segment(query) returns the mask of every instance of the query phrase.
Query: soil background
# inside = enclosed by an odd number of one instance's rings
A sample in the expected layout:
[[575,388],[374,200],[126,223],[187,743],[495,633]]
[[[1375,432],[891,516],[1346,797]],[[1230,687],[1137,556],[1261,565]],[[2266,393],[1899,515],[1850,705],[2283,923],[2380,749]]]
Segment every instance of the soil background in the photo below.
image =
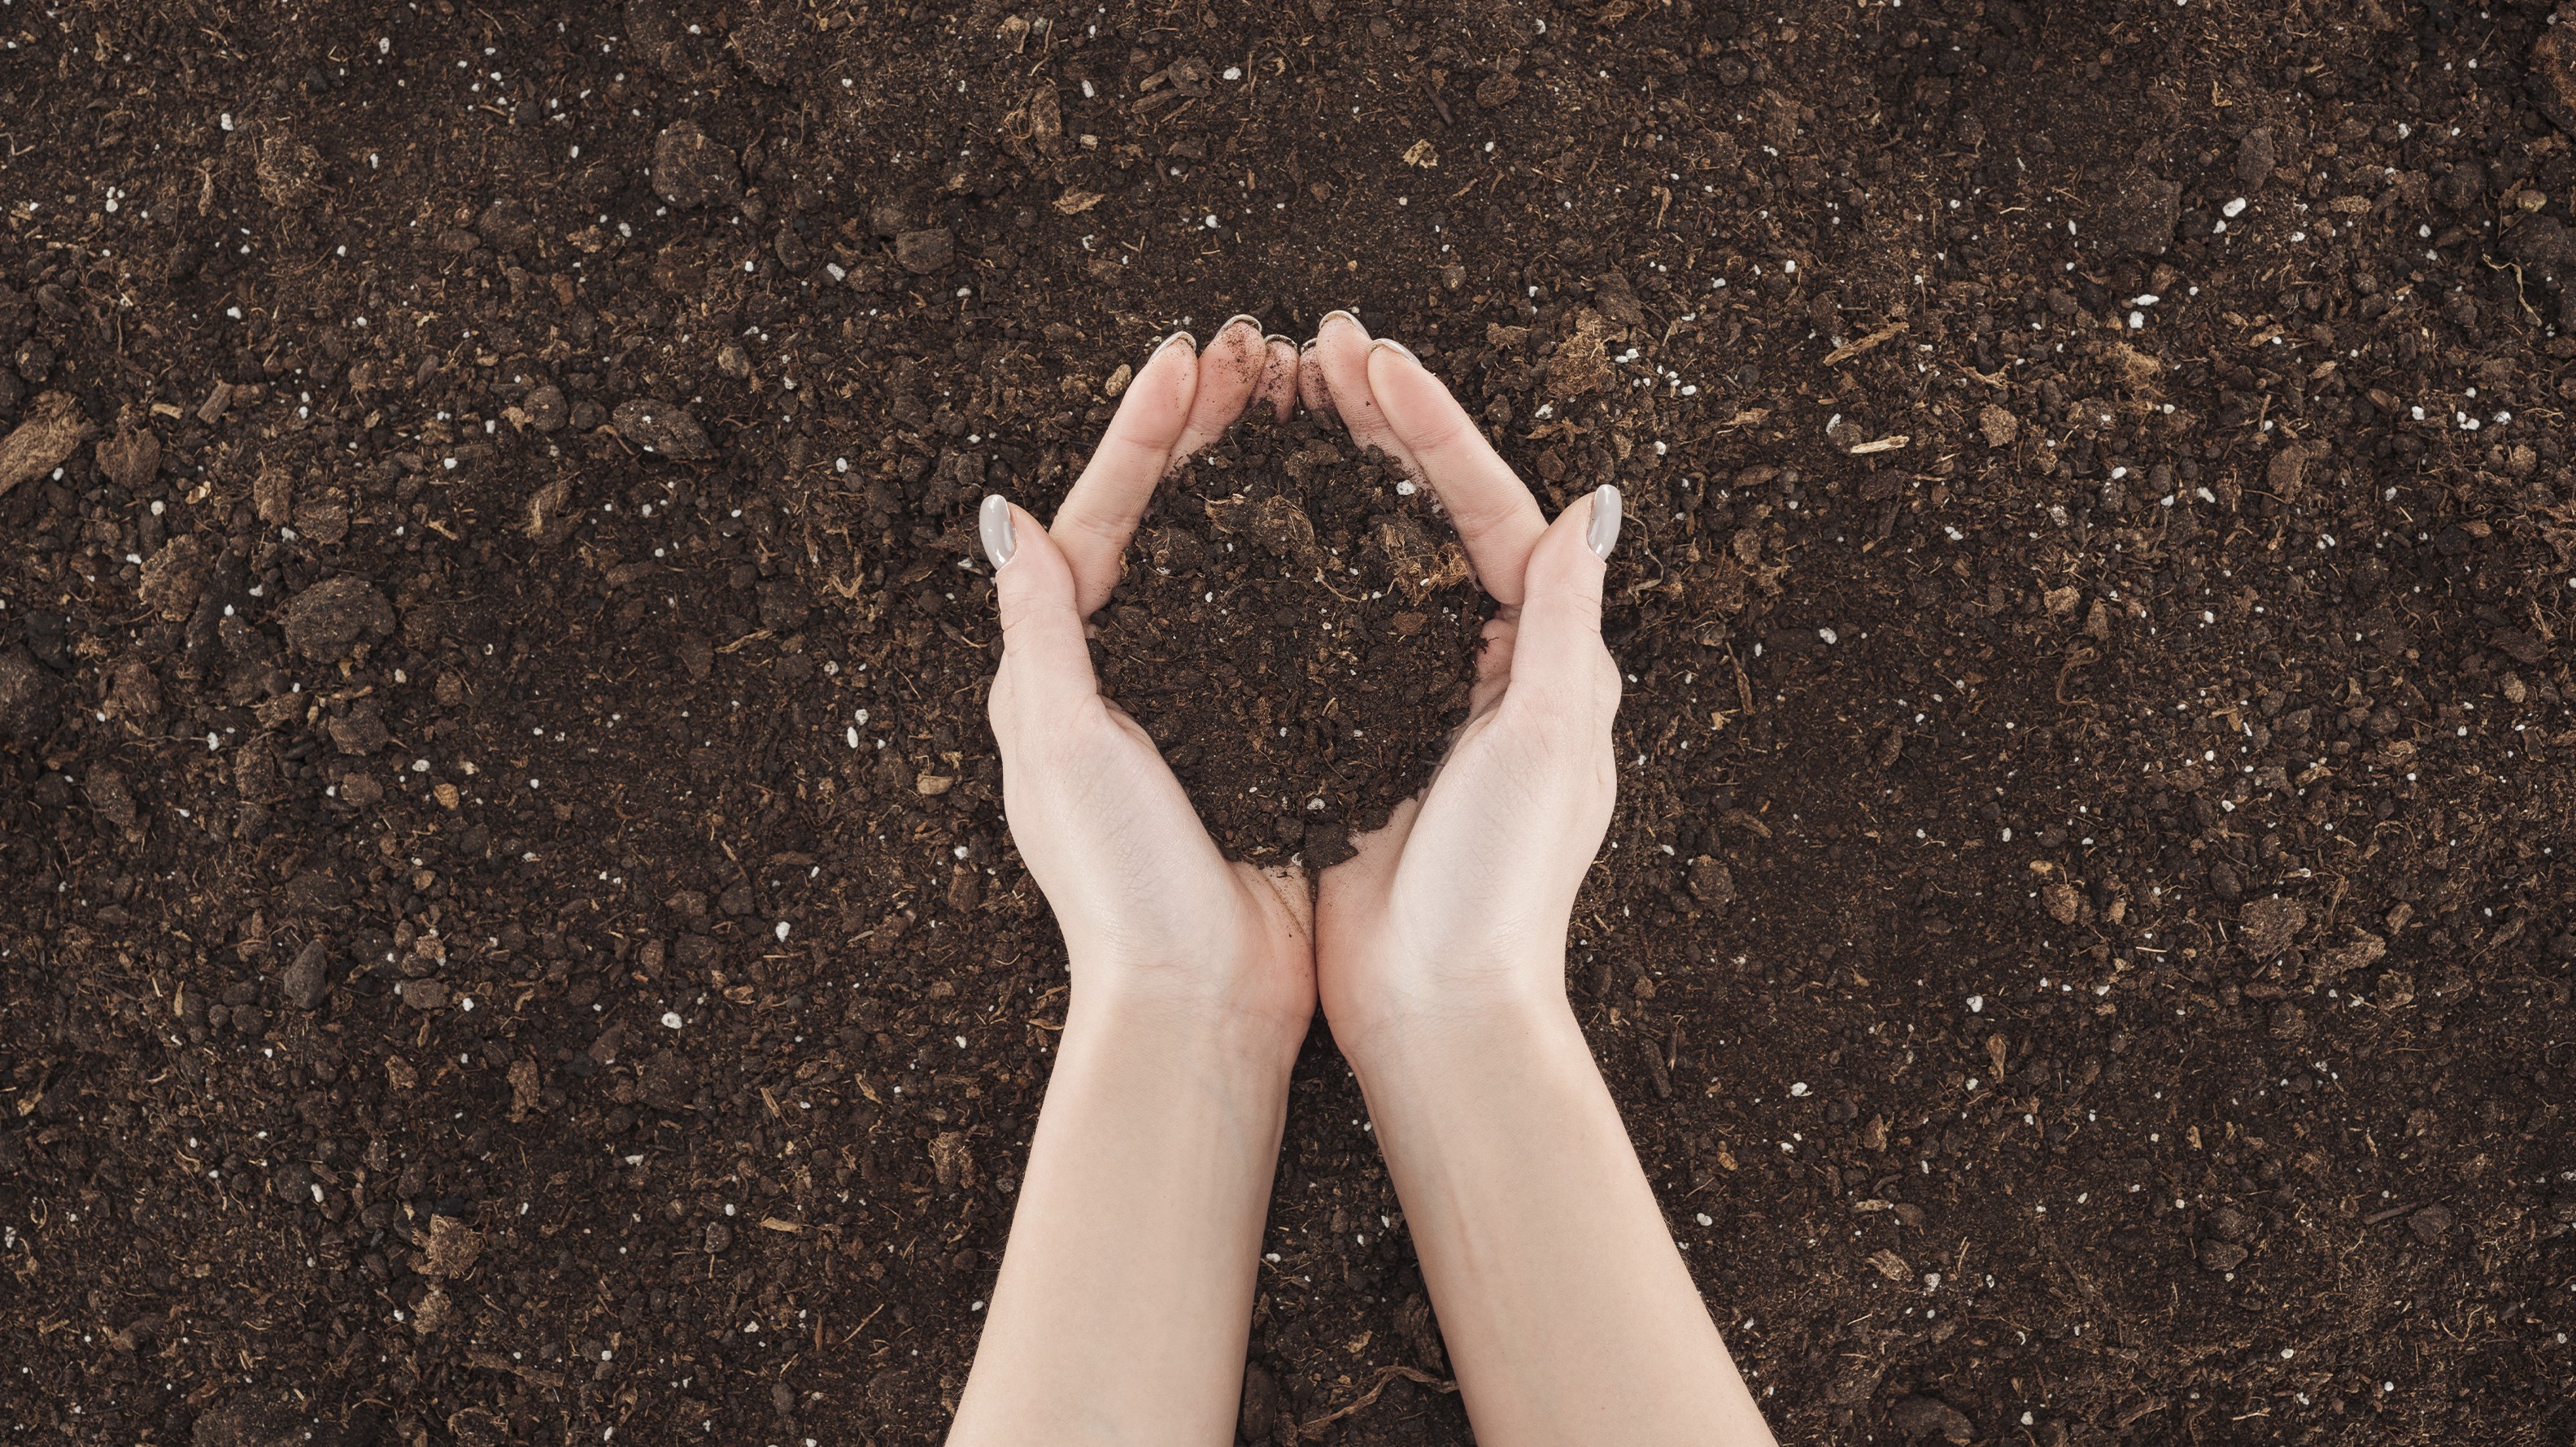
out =
[[[1063,1005],[1060,942],[1007,841],[981,700],[995,637],[972,513],[988,487],[1049,511],[1156,337],[1244,310],[1301,337],[1335,305],[1408,344],[1455,386],[1550,511],[1610,478],[1629,496],[1606,627],[1626,673],[1620,810],[1579,912],[1572,988],[1679,1242],[1785,1441],[2564,1443],[2576,1434],[2570,719],[2576,16],[2530,0],[1421,3],[1070,7],[819,4],[284,7],[163,1],[0,12],[0,1247],[0,1421],[12,1442],[935,1442],[967,1368]],[[1461,1444],[1470,1437],[1356,1091],[1320,1026],[1299,1067],[1254,1324],[1244,1440]]]

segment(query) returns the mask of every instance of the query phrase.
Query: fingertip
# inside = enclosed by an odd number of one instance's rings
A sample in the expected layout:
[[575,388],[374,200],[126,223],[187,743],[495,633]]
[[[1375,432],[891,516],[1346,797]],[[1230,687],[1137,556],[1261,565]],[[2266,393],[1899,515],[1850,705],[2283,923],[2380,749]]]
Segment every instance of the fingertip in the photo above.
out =
[[[1621,500],[1616,486],[1605,484],[1561,511],[1539,538],[1530,556],[1526,578],[1529,594],[1575,592],[1597,598],[1601,591],[1607,553],[1614,544],[1621,525]],[[1598,537],[1606,519],[1607,542]]]
[[1355,330],[1364,341],[1368,337],[1368,333],[1355,314],[1349,310],[1337,308],[1327,313],[1319,320],[1317,332],[1319,340],[1328,332],[1345,327]]
[[1294,340],[1274,333],[1264,340],[1264,370],[1255,398],[1272,405],[1275,422],[1284,423],[1290,419],[1299,400],[1298,389],[1299,352]]
[[1368,378],[1372,394],[1380,397],[1380,411],[1385,412],[1384,393],[1401,382],[1401,373],[1408,368],[1419,369],[1419,362],[1407,348],[1390,338],[1376,338],[1371,341],[1362,359],[1362,367]]
[[[989,521],[1000,521],[1012,534],[1008,563],[996,567],[993,576],[993,602],[1002,632],[1005,656],[1023,645],[1028,636],[1056,631],[1068,620],[1079,633],[1079,615],[1075,613],[1076,591],[1071,565],[1035,517],[997,495],[988,498],[979,514],[979,530]],[[988,531],[985,540],[989,557],[993,542]]]
[[1011,563],[994,576],[994,599],[1000,636],[995,679],[988,706],[992,723],[1006,750],[1018,741],[1060,730],[1079,708],[1098,698],[1072,566],[1035,517],[1006,502],[1003,508],[1017,535]]
[[1244,414],[1259,388],[1267,368],[1267,354],[1257,318],[1239,314],[1222,325],[1197,359],[1195,388],[1184,427],[1171,452],[1175,463],[1220,439]]
[[1591,496],[1586,532],[1586,546],[1598,558],[1606,562],[1617,541],[1622,525],[1622,496],[1616,485],[1605,483],[1596,489]]
[[978,527],[980,543],[989,565],[997,575],[1009,564],[1016,552],[1016,520],[1014,505],[1001,493],[987,494],[979,508]]
[[1354,445],[1398,452],[1401,446],[1387,426],[1373,392],[1370,370],[1372,353],[1371,339],[1356,317],[1346,311],[1335,311],[1322,318],[1310,358],[1325,378],[1325,388],[1339,422],[1350,432]]
[[[1607,650],[1602,632],[1607,564],[1590,540],[1596,519],[1609,514],[1608,505],[1596,511],[1591,498],[1565,508],[1533,550],[1525,576],[1527,594],[1514,641],[1510,689],[1501,706],[1511,708],[1515,699],[1572,701],[1585,699],[1614,712],[1620,690],[1618,671]],[[1616,492],[1597,500],[1609,505]]]
[[[1378,413],[1389,432],[1411,452],[1445,439],[1450,428],[1441,424],[1441,414],[1445,409],[1464,419],[1440,382],[1410,349],[1391,338],[1373,338],[1361,362]],[[1425,393],[1426,383],[1433,393]]]
[[1296,382],[1300,404],[1311,414],[1329,420],[1338,420],[1338,412],[1318,354],[1318,339],[1310,339],[1299,348]]
[[1186,331],[1170,334],[1155,345],[1144,364],[1133,372],[1104,438],[1122,436],[1147,449],[1167,452],[1181,435],[1197,393],[1196,340]]
[[1200,355],[1203,365],[1212,360],[1221,363],[1232,359],[1244,364],[1246,371],[1256,374],[1264,350],[1260,325],[1257,319],[1246,315],[1239,315],[1230,319],[1220,328]]
[[997,596],[1042,586],[1051,577],[1060,576],[1069,589],[1072,585],[1072,566],[1047,527],[1026,509],[998,493],[988,495],[978,512],[978,536],[992,569]]
[[1132,392],[1145,385],[1149,375],[1169,385],[1183,383],[1179,398],[1185,405],[1195,379],[1198,348],[1194,335],[1185,329],[1168,335],[1155,346],[1144,369],[1140,370],[1130,388]]

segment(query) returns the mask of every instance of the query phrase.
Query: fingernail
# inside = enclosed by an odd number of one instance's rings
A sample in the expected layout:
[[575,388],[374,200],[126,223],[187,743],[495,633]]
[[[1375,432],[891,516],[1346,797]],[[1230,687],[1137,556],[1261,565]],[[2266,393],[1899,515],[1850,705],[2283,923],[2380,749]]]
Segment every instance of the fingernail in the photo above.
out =
[[1236,314],[1228,319],[1219,330],[1221,331],[1239,326],[1249,326],[1258,332],[1261,328],[1260,319],[1249,314]]
[[1356,327],[1360,326],[1359,319],[1351,311],[1337,308],[1327,313],[1318,321],[1318,333],[1324,324],[1337,317]]
[[1377,338],[1372,343],[1372,349],[1383,348],[1393,351],[1419,366],[1419,359],[1404,345],[1390,338]]
[[1195,353],[1196,341],[1193,335],[1184,329],[1173,333],[1157,346],[1155,356],[1176,345],[1185,346]]
[[1621,528],[1621,496],[1615,485],[1604,484],[1592,494],[1592,511],[1587,531],[1587,544],[1597,557],[1606,560],[1615,546]]
[[1013,512],[1007,498],[999,494],[988,494],[981,504],[979,512],[979,534],[982,548],[989,562],[996,571],[1009,563],[1016,552]]

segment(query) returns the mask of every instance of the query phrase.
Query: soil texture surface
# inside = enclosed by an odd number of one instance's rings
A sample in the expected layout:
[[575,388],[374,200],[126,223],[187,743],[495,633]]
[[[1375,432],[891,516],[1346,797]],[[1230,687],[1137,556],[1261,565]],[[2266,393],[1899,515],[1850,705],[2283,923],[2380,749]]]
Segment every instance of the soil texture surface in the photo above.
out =
[[1472,585],[1464,552],[1421,490],[1375,450],[1347,466],[1348,435],[1335,442],[1303,415],[1283,429],[1252,421],[1200,458],[1164,497],[1159,524],[1139,531],[1121,585],[1100,620],[1096,651],[1102,686],[1155,740],[1229,858],[1320,869],[1352,857],[1349,838],[1384,826],[1391,806],[1423,789],[1450,733],[1463,721],[1487,599]]
[[[1624,675],[1618,813],[1576,914],[1571,987],[1674,1234],[1784,1442],[2563,1444],[2576,1434],[2575,847],[2576,10],[2545,0],[1877,0],[913,5],[769,0],[363,7],[73,0],[0,16],[0,1436],[115,1444],[936,1443],[967,1370],[1064,1010],[1062,945],[1007,838],[983,700],[997,638],[973,515],[991,488],[1050,516],[1154,342],[1242,311],[1298,338],[1343,306],[1446,378],[1550,514],[1613,479],[1628,500],[1604,622]],[[1483,602],[1453,571],[1439,518],[1331,428],[1248,426],[1172,484],[1141,531],[1097,656],[1239,856],[1326,858],[1415,782],[1460,704]],[[1357,1090],[1320,1025],[1302,1057],[1264,1251],[1239,1437],[1246,1443],[1466,1444],[1471,1434]]]

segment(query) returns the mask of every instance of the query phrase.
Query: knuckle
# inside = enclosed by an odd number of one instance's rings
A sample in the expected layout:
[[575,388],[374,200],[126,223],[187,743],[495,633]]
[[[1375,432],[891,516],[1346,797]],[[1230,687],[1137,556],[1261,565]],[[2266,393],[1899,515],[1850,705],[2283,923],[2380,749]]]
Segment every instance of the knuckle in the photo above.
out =
[[1442,410],[1418,430],[1412,444],[1418,452],[1447,454],[1457,448],[1467,431],[1464,415],[1450,408]]

